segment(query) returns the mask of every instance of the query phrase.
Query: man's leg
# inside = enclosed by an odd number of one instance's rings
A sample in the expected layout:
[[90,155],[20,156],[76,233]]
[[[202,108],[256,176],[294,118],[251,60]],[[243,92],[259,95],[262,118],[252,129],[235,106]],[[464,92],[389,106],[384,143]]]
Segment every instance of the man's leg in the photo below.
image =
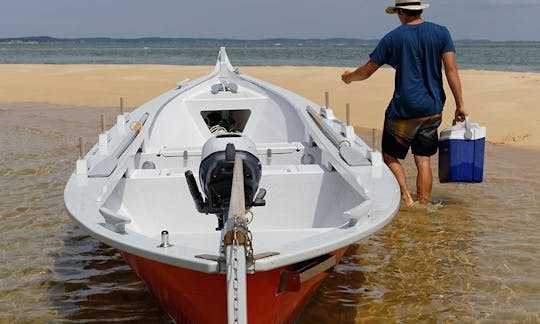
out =
[[437,153],[438,145],[438,128],[441,122],[440,113],[426,118],[427,119],[417,133],[411,145],[413,156],[414,154],[415,163],[418,171],[416,184],[417,186],[417,198],[420,203],[427,204],[431,198],[433,177],[430,162],[431,158],[430,157]]
[[416,183],[417,187],[417,198],[420,203],[425,204],[429,202],[431,196],[432,188],[432,183],[433,179],[430,161],[430,156],[423,156],[415,155],[414,157],[416,166],[418,171]]
[[411,196],[407,186],[405,172],[401,164],[398,159],[384,152],[383,153],[383,158],[385,163],[390,169],[396,178],[399,184],[401,192],[401,196],[404,203],[409,207],[414,205],[414,201]]

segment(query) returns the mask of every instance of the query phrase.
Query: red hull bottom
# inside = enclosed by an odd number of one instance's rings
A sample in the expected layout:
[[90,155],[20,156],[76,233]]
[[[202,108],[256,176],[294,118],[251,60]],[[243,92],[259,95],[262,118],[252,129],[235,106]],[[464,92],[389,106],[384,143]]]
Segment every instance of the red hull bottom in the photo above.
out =
[[[135,272],[146,284],[177,323],[225,323],[227,319],[226,275],[222,274],[210,274],[177,267],[157,262],[121,251],[122,255]],[[302,283],[299,291],[285,291],[278,294],[278,289],[281,273],[286,267],[247,275],[247,289],[248,323],[292,323],[296,319],[311,296],[324,279],[328,276],[328,272],[323,272]],[[344,247],[331,253],[339,261],[348,247]]]

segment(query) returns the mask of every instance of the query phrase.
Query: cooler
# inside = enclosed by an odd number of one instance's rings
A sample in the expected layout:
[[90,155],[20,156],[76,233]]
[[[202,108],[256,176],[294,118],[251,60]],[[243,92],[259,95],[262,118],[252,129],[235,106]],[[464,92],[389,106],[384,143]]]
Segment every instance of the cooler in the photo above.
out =
[[485,144],[486,128],[470,122],[469,117],[466,117],[466,121],[445,129],[441,133],[439,139],[439,180],[441,183],[452,182],[483,182],[483,176],[484,154]]

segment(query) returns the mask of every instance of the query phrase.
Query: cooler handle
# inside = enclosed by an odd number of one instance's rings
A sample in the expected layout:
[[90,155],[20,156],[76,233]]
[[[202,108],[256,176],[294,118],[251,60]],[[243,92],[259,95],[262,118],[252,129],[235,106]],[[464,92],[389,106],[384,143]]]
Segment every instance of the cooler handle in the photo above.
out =
[[469,140],[472,139],[473,135],[471,128],[471,125],[469,115],[465,116],[465,131],[464,135],[465,139]]
[[[473,135],[471,128],[470,116],[469,118],[468,114],[466,117],[465,115],[465,121],[463,122],[465,127],[464,138],[468,140],[472,139]],[[455,119],[454,119],[452,124],[454,127],[457,123]]]

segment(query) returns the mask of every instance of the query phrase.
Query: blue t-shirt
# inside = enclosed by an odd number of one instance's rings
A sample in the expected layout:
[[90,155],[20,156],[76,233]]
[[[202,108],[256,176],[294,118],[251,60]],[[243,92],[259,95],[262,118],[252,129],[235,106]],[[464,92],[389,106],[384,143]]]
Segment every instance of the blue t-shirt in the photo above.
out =
[[370,60],[381,66],[387,64],[391,66],[396,70],[395,81],[395,90],[386,112],[386,117],[390,119],[404,119],[424,117],[443,112],[442,111],[446,98],[443,88],[442,71],[442,54],[448,52],[455,52],[455,48],[448,29],[443,26],[428,22],[424,22],[414,25],[404,24],[393,30],[382,38],[375,49],[370,55]]

